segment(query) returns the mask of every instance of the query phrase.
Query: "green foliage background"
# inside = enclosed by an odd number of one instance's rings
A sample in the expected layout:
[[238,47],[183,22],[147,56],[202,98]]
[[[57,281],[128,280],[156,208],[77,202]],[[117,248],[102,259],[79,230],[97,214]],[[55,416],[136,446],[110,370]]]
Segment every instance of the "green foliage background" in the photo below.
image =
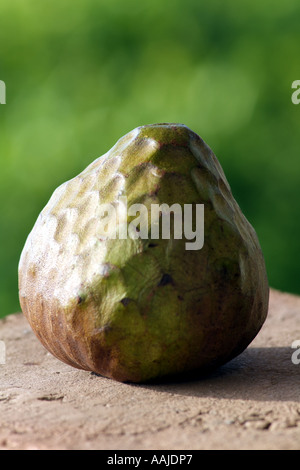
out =
[[0,105],[0,189],[1,206],[0,235],[0,317],[18,310],[17,265],[25,240],[39,213],[56,187],[81,171],[94,159],[105,152],[123,135],[139,125],[160,122],[182,122],[200,135],[215,152],[223,167],[235,196],[245,214],[256,230],[265,256],[270,283],[272,287],[300,294],[299,277],[300,189],[300,107],[291,103],[291,83],[300,78],[299,46],[300,42],[300,4],[298,0],[237,0],[204,2],[197,0],[130,0],[126,1],[116,0],[5,0],[0,3],[0,77],[7,85],[7,105]]

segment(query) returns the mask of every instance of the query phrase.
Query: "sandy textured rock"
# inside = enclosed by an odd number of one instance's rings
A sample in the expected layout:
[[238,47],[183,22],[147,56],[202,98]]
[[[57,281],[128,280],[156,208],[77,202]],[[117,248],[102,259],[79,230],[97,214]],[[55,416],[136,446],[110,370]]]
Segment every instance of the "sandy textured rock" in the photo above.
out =
[[294,364],[291,359],[296,350],[290,347],[293,342],[300,339],[300,298],[271,290],[269,316],[261,331],[246,351],[210,376],[183,382],[146,385],[128,385],[97,376],[89,372],[77,370],[61,362],[48,353],[36,338],[22,314],[11,315],[0,321],[0,339],[6,344],[6,364],[0,366],[0,449],[171,449],[300,449],[300,364]]

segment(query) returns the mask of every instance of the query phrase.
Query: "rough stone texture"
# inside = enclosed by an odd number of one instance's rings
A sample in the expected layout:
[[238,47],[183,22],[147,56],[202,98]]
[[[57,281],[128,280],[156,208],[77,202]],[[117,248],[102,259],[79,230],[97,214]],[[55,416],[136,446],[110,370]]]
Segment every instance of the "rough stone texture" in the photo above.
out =
[[300,364],[294,364],[290,358],[294,352],[299,359],[300,355],[290,345],[296,340],[300,340],[300,297],[271,290],[269,315],[261,331],[246,351],[228,364],[209,376],[179,383],[167,383],[147,385],[128,385],[73,368],[61,362],[48,353],[36,338],[23,315],[11,315],[0,321],[0,338],[6,344],[6,365],[0,365],[0,449],[133,449],[180,450],[189,449],[300,449]]

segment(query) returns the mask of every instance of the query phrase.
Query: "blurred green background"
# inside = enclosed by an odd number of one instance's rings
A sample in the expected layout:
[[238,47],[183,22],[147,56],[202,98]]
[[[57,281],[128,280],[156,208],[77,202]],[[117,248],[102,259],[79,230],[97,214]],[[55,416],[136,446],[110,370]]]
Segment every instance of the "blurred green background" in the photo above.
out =
[[0,80],[5,81],[7,89],[6,105],[0,105],[0,186],[1,208],[0,231],[0,316],[19,311],[17,273],[19,257],[27,236],[40,212],[57,186],[79,173],[93,160],[108,150],[123,135],[139,125],[161,122],[182,122],[202,136],[220,160],[233,192],[244,213],[256,230],[265,256],[270,286],[300,294],[299,240],[300,226],[300,106],[291,104],[292,82],[300,78],[300,4],[298,0],[238,0],[202,2],[198,0],[155,0],[140,2],[136,0],[54,0],[7,0],[0,3]]

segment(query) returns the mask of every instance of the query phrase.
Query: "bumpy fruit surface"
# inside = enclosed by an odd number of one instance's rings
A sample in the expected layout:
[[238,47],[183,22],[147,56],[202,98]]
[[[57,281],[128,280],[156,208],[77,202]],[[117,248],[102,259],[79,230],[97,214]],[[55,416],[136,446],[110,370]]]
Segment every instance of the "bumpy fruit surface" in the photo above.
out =
[[[174,124],[155,124],[137,128],[119,140],[110,151],[90,164],[81,174],[58,187],[39,216],[24,246],[19,265],[19,291],[22,310],[40,341],[54,356],[74,367],[92,371],[119,381],[140,382],[175,374],[216,367],[228,361],[242,352],[256,336],[267,316],[269,289],[264,260],[255,231],[243,215],[231,192],[230,188],[217,158],[201,138],[184,125]],[[115,238],[99,234],[100,206],[104,203],[110,203],[117,207],[121,197],[126,197],[129,205],[140,203],[150,208],[152,204],[204,204],[204,246],[198,250],[186,250],[186,239],[175,239],[171,232],[170,239]],[[131,219],[127,216],[118,223],[127,225]]]

